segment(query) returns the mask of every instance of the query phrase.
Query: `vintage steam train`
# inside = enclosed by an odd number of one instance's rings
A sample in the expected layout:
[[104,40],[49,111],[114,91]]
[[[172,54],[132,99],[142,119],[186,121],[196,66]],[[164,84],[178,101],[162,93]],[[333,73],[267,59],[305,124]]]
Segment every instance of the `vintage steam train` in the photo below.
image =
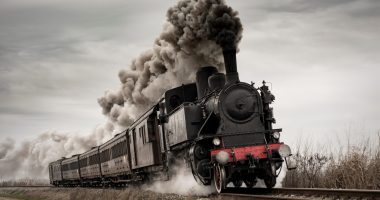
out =
[[273,129],[272,124],[276,122],[273,116],[273,109],[269,106],[275,99],[264,82],[261,87],[255,88],[254,84],[249,84],[239,81],[236,60],[236,52],[235,48],[223,49],[226,74],[218,72],[216,68],[211,66],[200,68],[196,75],[196,83],[184,85],[168,90],[156,104],[144,113],[126,130],[116,135],[109,141],[82,154],[58,160],[49,164],[49,172],[51,184],[57,186],[74,186],[113,185],[144,182],[154,180],[168,180],[172,174],[171,170],[178,160],[184,161],[191,170],[196,180],[204,185],[208,185],[214,182],[217,192],[221,192],[231,181],[235,187],[241,187],[243,182],[248,187],[254,187],[258,178],[263,180],[268,188],[273,188],[276,182],[277,173],[285,160],[289,169],[288,161],[291,154],[289,146],[279,141],[281,129]]

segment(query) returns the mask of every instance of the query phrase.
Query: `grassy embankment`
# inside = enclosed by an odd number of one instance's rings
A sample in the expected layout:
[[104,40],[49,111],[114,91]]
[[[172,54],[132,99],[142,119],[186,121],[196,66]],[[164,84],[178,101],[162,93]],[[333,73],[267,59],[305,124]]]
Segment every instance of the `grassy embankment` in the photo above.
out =
[[189,200],[194,200],[199,198],[196,196],[185,196],[174,194],[164,194],[147,191],[137,188],[127,188],[122,190],[108,189],[79,188],[29,188],[0,188],[0,197],[7,197],[12,199],[27,200],[103,200],[107,199],[118,200],[154,200],[158,199],[165,200],[172,200],[176,199]]
[[348,139],[344,149],[342,146],[333,150],[324,146],[317,148],[311,149],[311,145],[307,144],[302,147],[298,146],[298,149],[294,155],[298,167],[296,170],[288,171],[282,183],[283,187],[314,188],[331,188],[354,189],[380,189],[380,133],[374,142],[374,140],[367,139],[353,145]]

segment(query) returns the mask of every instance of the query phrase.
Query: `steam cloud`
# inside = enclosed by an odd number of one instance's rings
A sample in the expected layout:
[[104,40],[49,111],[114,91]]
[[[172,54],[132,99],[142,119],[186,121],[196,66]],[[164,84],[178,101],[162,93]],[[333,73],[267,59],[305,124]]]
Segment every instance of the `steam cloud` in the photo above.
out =
[[14,140],[8,139],[1,143],[0,144],[0,180],[14,179],[19,178],[48,178],[48,169],[47,167],[50,162],[57,160],[62,157],[68,157],[74,154],[81,153],[88,150],[93,146],[99,145],[112,137],[112,132],[114,128],[111,122],[104,125],[96,127],[91,134],[84,135],[65,133],[53,131],[48,131],[39,135],[38,137],[33,140],[21,143],[17,145]]
[[167,11],[167,21],[164,25],[162,33],[155,41],[152,49],[143,53],[132,62],[129,70],[123,70],[119,72],[119,78],[121,82],[121,88],[117,91],[107,91],[104,96],[98,99],[98,103],[103,108],[103,113],[120,126],[126,127],[131,124],[136,117],[155,103],[163,94],[167,90],[174,87],[194,81],[196,72],[198,68],[208,65],[216,66],[219,70],[224,71],[224,66],[222,52],[222,48],[236,48],[242,36],[242,26],[240,20],[237,16],[238,13],[227,6],[223,0],[183,0]]
[[119,130],[131,124],[136,117],[155,103],[163,94],[166,90],[195,80],[195,73],[198,68],[208,65],[216,66],[221,71],[225,70],[222,55],[222,48],[236,48],[242,36],[242,26],[237,12],[228,7],[223,0],[182,0],[167,11],[167,20],[159,37],[154,41],[153,48],[142,53],[131,63],[128,70],[122,70],[118,73],[121,84],[120,89],[115,91],[108,90],[104,96],[98,99],[98,103],[102,107],[103,113],[110,119],[107,123],[94,129],[90,135],[82,135],[50,131],[43,133],[33,140],[17,145],[14,140],[8,139],[0,143],[0,179],[21,178],[27,177],[36,178],[48,178],[48,172],[47,167],[49,163],[62,157],[68,157],[74,154],[81,153],[95,146],[103,143],[112,137],[114,130]]
[[185,166],[187,164],[177,162],[172,168],[173,175],[169,181],[156,181],[148,185],[144,185],[142,189],[150,190],[159,193],[173,193],[183,195],[208,195],[215,191],[214,187],[201,185],[196,182],[190,169]]

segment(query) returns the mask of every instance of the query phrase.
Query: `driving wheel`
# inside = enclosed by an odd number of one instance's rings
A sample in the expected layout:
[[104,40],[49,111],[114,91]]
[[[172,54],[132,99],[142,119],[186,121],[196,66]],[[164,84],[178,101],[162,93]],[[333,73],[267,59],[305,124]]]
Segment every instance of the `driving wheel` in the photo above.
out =
[[220,164],[216,164],[214,167],[214,181],[215,187],[217,192],[220,193],[225,189],[226,183],[226,176],[224,167],[219,165]]

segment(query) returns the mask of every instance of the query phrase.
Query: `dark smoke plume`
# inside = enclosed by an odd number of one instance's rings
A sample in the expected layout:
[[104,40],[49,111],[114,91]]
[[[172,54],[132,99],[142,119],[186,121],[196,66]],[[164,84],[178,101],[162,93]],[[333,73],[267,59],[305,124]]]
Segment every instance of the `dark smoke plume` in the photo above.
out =
[[222,48],[236,48],[242,37],[242,26],[237,12],[233,11],[231,7],[227,6],[223,0],[182,0],[167,11],[167,22],[164,24],[162,33],[155,41],[152,49],[143,53],[132,62],[128,70],[124,70],[120,71],[119,76],[121,83],[121,88],[117,91],[107,91],[104,96],[98,99],[99,104],[103,109],[103,113],[118,125],[123,127],[127,126],[142,112],[154,104],[162,95],[167,90],[176,86],[194,81],[196,72],[198,68],[208,65],[213,65],[219,68],[220,72],[224,70],[224,66],[222,54]]
[[156,102],[166,90],[182,84],[191,82],[195,80],[195,73],[198,68],[208,65],[214,65],[221,71],[225,70],[222,55],[222,48],[235,48],[241,39],[242,27],[236,12],[226,5],[223,0],[182,0],[167,11],[167,20],[159,37],[154,41],[153,48],[141,54],[131,63],[128,70],[121,70],[118,75],[121,82],[120,90],[114,91],[107,91],[104,96],[98,99],[99,105],[103,108],[103,113],[109,117],[109,122],[96,128],[88,135],[81,135],[77,133],[65,133],[53,131],[49,131],[42,134],[35,139],[17,145],[11,138],[0,142],[0,179],[19,178],[48,178],[47,164],[64,156],[68,157],[74,154],[84,152],[92,147],[103,143],[115,133],[127,126],[140,114]]

